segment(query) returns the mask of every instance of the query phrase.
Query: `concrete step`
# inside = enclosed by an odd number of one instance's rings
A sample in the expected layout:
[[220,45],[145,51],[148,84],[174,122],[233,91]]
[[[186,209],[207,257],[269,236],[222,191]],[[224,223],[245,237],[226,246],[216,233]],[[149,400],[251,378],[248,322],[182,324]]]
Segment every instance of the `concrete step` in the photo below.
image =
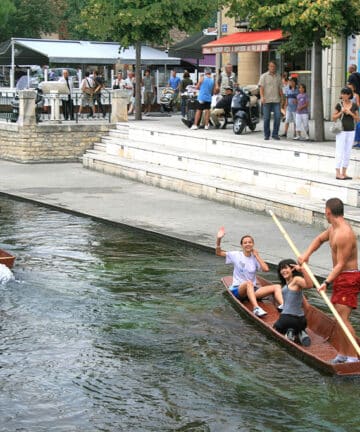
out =
[[[159,145],[174,146],[190,151],[199,151],[204,152],[222,157],[222,156],[242,158],[256,162],[268,161],[272,163],[287,167],[310,171],[329,173],[335,173],[335,143],[330,147],[328,143],[323,144],[290,140],[272,141],[274,140],[264,141],[259,131],[238,136],[226,134],[221,130],[204,131],[200,130],[194,131],[187,129],[182,131],[162,128],[160,123],[157,128],[147,126],[144,122],[141,126],[137,124],[130,124],[128,140],[152,143]],[[360,177],[360,151],[353,151],[348,172],[352,177]],[[110,136],[120,140],[124,139],[119,130],[110,130]]]
[[[191,172],[176,168],[160,166],[152,163],[129,160],[93,150],[86,153],[83,158],[84,167],[113,175],[124,177],[155,186],[227,204],[235,207],[264,212],[269,208],[273,209],[278,216],[290,220],[310,224],[316,223],[324,227],[324,200],[295,195],[289,192],[231,181],[208,175]],[[346,211],[347,217],[351,222],[356,232],[360,236],[360,209],[353,206],[347,206]]]
[[161,167],[167,167],[202,175],[208,175],[230,181],[257,186],[261,188],[271,188],[277,191],[286,192],[314,199],[327,199],[334,196],[340,197],[346,205],[358,206],[360,197],[360,185],[354,181],[338,181],[331,174],[317,173],[277,165],[270,162],[260,162],[232,157],[219,156],[193,150],[190,152],[174,146],[162,146],[152,143],[142,143],[131,141],[119,143],[115,136],[103,137],[103,144],[106,144],[106,153],[121,158],[142,162],[148,162]]
[[106,142],[97,142],[93,144],[95,145],[94,146],[93,149],[97,151],[102,151],[106,152],[106,148],[107,146]]

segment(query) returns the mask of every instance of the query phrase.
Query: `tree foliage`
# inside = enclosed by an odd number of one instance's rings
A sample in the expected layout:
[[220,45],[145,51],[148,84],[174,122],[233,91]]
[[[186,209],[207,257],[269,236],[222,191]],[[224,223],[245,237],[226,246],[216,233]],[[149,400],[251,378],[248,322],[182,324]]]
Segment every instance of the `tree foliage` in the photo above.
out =
[[14,12],[15,8],[14,4],[12,0],[2,0],[0,3],[0,34],[2,35],[6,32],[10,14]]
[[302,51],[311,47],[314,42],[318,42],[324,47],[330,46],[333,41],[340,36],[349,34],[360,31],[360,10],[358,2],[354,0],[286,0],[279,1],[271,0],[260,1],[258,0],[228,0],[227,4],[229,7],[229,15],[244,19],[250,18],[250,26],[254,29],[272,28],[270,29],[281,28],[286,35],[287,32],[290,36],[288,42],[281,46],[283,50],[294,52]]
[[330,46],[337,38],[354,33],[360,32],[360,9],[357,1],[353,0],[260,0],[227,0],[226,3],[229,8],[228,14],[239,19],[248,20],[252,29],[262,29],[267,28],[272,29],[281,28],[284,34],[289,36],[288,40],[279,49],[292,53],[300,52],[313,47],[314,53],[314,63],[312,67],[314,92],[313,97],[314,105],[315,137],[316,141],[322,141],[324,137],[323,108],[322,79],[322,48]]
[[44,33],[50,33],[57,29],[57,19],[56,10],[52,7],[52,3],[47,0],[1,0],[0,5],[0,21],[1,19],[1,12],[5,6],[5,10],[7,7],[6,20],[1,30],[1,40],[6,40],[12,37],[22,37],[39,38]]
[[204,23],[212,18],[218,6],[218,2],[210,0],[88,0],[81,14],[82,19],[78,27],[84,29],[96,39],[105,40],[116,40],[123,46],[128,46],[138,42],[162,43],[169,40],[169,30],[175,27],[185,31],[198,29],[202,27]]
[[141,119],[140,78],[140,67],[141,63],[140,54],[140,47],[142,43],[162,44],[170,39],[169,34],[170,30],[176,27],[180,30],[188,31],[201,29],[205,20],[210,20],[218,8],[220,2],[212,0],[89,0],[81,13],[82,21],[79,27],[92,34],[94,38],[102,40],[110,40],[119,42],[122,47],[136,45],[136,119]]

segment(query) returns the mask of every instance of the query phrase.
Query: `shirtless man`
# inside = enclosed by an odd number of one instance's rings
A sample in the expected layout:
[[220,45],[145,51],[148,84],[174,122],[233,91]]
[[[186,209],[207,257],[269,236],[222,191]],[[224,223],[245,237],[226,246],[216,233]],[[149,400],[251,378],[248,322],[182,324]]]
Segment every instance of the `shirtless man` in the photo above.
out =
[[273,294],[278,304],[278,309],[282,311],[283,303],[283,299],[280,285],[271,285],[260,287],[256,287],[256,271],[260,270],[264,272],[268,272],[269,268],[266,262],[260,256],[258,252],[254,247],[254,240],[250,235],[246,235],[241,238],[240,243],[243,252],[239,251],[225,252],[221,247],[221,241],[225,234],[225,230],[222,226],[217,234],[216,245],[216,255],[221,256],[226,258],[226,264],[233,264],[234,268],[232,285],[230,288],[233,294],[241,300],[248,299],[252,306],[254,314],[259,317],[265,316],[268,313],[260,307],[257,300],[267,296]]
[[[355,332],[349,320],[352,309],[357,308],[357,297],[360,287],[360,272],[358,271],[357,252],[357,242],[356,237],[351,227],[344,219],[344,209],[343,202],[337,198],[331,198],[326,202],[325,217],[330,224],[329,228],[314,239],[306,251],[300,256],[298,260],[300,264],[308,261],[310,257],[324,242],[329,241],[331,250],[333,264],[333,268],[323,283],[318,290],[325,290],[331,283],[333,286],[333,291],[331,301],[347,327],[353,336],[355,336]],[[356,351],[348,339],[345,335],[340,342],[339,351],[337,355],[332,361],[332,363],[339,363],[359,361]]]

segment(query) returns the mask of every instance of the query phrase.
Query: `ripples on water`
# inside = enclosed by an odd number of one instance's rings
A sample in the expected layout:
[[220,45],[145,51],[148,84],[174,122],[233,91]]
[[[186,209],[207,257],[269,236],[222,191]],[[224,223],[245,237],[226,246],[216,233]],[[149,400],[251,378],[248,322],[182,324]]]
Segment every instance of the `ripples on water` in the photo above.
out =
[[[35,206],[3,199],[0,203],[0,244],[17,255],[15,271],[17,281],[0,288],[0,431],[193,431],[339,431],[359,430],[359,381],[325,377],[291,356],[238,315],[223,296],[219,279],[229,271],[221,259],[185,246]],[[353,321],[359,329],[359,315],[356,311]]]

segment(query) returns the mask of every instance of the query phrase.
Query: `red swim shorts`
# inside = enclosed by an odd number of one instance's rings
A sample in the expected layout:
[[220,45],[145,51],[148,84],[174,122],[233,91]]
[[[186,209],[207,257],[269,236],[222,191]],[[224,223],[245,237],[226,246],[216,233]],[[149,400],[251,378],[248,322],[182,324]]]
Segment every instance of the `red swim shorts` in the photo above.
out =
[[339,304],[347,306],[353,308],[357,308],[357,297],[360,291],[360,271],[351,271],[349,272],[344,272],[338,275],[336,279],[333,282],[333,290],[331,300],[332,304]]

